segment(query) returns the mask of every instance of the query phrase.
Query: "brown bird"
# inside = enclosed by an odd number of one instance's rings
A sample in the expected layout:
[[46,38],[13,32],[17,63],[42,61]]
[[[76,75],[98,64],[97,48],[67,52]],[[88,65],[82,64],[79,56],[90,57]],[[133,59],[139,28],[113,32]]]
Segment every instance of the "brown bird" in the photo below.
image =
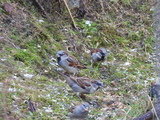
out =
[[102,48],[99,48],[91,50],[90,55],[91,53],[91,58],[92,62],[97,62],[104,61],[106,56],[107,56],[107,54],[106,49]]
[[70,118],[75,119],[86,119],[84,118],[88,117],[88,115],[90,107],[89,103],[86,102],[81,104],[68,108],[69,112],[69,114],[68,114]]
[[64,74],[65,80],[66,78],[67,83],[72,89],[73,91],[79,94],[79,92],[82,96],[82,97],[84,96],[85,98],[84,94],[91,94],[95,92],[100,88],[104,86],[103,83],[98,80],[87,78],[89,77],[73,77],[65,75]]
[[57,61],[60,67],[61,66],[66,72],[71,73],[75,73],[73,74],[79,73],[77,72],[81,69],[87,69],[87,67],[86,67],[79,62],[75,57],[62,50],[60,51],[58,51],[56,55],[57,57]]

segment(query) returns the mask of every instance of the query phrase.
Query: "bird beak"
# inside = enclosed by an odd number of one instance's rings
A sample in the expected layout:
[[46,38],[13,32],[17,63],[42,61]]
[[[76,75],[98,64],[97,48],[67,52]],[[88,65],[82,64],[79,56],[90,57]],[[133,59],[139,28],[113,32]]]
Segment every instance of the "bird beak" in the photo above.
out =
[[105,85],[101,85],[101,86],[98,87],[100,88],[105,87],[103,86]]
[[85,111],[89,111],[89,108],[88,107],[83,110]]
[[100,87],[104,87],[103,83]]
[[59,58],[61,56],[58,54],[56,54],[56,57]]

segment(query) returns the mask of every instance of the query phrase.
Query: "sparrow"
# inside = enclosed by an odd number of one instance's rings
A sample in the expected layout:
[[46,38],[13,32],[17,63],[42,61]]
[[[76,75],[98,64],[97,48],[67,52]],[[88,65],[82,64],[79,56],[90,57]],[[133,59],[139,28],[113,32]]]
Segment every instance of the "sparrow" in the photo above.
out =
[[100,88],[104,86],[103,83],[98,80],[87,78],[89,77],[76,77],[64,75],[65,79],[66,79],[67,83],[72,89],[73,91],[79,94],[80,93],[83,97],[84,95],[85,94],[91,94],[95,92]]
[[107,56],[107,53],[105,49],[103,48],[99,48],[91,50],[91,52],[90,53],[92,62],[96,62],[103,61],[105,60],[105,56]]
[[90,106],[91,105],[87,102],[81,104],[68,108],[69,112],[68,116],[72,119],[83,119],[87,117],[89,112]]
[[58,51],[56,55],[57,59],[57,61],[59,65],[60,66],[68,73],[75,73],[73,74],[78,73],[79,70],[82,69],[87,69],[87,67],[86,67],[80,63],[77,59],[78,58],[76,58],[73,56],[62,50],[60,51]]

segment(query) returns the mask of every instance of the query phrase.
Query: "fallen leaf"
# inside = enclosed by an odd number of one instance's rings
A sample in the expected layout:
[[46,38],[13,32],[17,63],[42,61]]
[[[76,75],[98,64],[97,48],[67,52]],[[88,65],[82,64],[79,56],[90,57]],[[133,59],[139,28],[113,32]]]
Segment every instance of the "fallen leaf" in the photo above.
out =
[[4,8],[6,11],[7,12],[10,14],[14,13],[13,12],[13,8],[9,3],[5,3],[4,6]]

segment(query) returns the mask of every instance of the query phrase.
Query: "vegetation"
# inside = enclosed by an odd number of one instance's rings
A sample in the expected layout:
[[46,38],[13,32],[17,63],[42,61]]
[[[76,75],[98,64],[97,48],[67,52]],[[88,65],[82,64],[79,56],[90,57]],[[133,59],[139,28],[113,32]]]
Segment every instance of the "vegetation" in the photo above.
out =
[[[65,50],[77,57],[81,62],[90,67],[90,58],[89,51],[93,48],[103,47],[107,49],[109,55],[105,61],[101,64],[93,66],[93,70],[84,70],[79,74],[82,76],[86,76],[103,81],[105,87],[102,89],[91,95],[86,95],[91,99],[99,104],[98,108],[92,107],[91,108],[88,119],[92,120],[111,119],[117,120],[118,119],[132,119],[140,115],[150,109],[150,105],[148,89],[153,82],[155,82],[156,77],[154,67],[154,43],[152,24],[152,5],[154,1],[150,0],[146,1],[142,0],[137,1],[133,0],[109,0],[108,2],[99,0],[94,0],[89,2],[87,7],[88,11],[84,18],[74,18],[76,24],[78,28],[77,30],[73,28],[69,15],[63,3],[61,3],[62,11],[61,13],[57,2],[52,3],[53,7],[47,0],[45,6],[41,0],[40,4],[43,6],[49,17],[44,17],[44,12],[31,0],[0,0],[0,13],[2,17],[0,16],[2,37],[0,35],[0,52],[0,88],[2,92],[0,94],[1,104],[0,117],[3,119],[38,119],[42,120],[51,119],[67,119],[68,112],[65,105],[71,106],[82,102],[65,82],[64,78],[60,76],[53,70],[55,69],[62,71],[57,64],[55,55],[58,50]],[[29,98],[36,108],[36,112],[32,112],[29,108]],[[5,8],[6,2],[8,5],[9,10]],[[74,9],[70,11],[75,15],[75,10]]]

